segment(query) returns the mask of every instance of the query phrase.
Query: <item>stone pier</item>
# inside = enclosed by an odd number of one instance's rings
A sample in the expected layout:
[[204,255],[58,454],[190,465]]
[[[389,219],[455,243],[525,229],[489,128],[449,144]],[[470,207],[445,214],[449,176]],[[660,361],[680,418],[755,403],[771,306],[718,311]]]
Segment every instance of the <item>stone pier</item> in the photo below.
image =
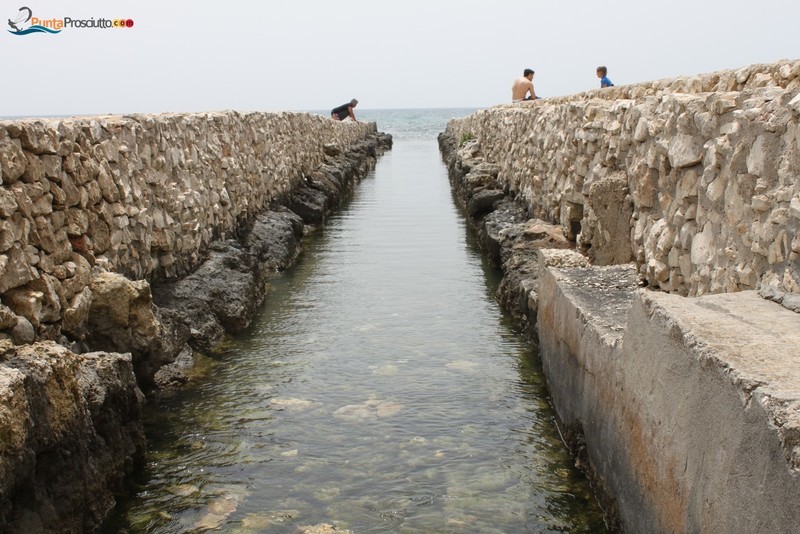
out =
[[0,532],[77,532],[94,530],[111,510],[125,478],[143,456],[145,444],[141,419],[142,390],[184,382],[195,351],[211,351],[225,334],[246,328],[267,296],[269,275],[287,267],[299,253],[304,232],[323,223],[326,216],[370,170],[381,152],[391,146],[391,137],[377,132],[375,123],[346,123],[301,113],[217,113],[114,116],[0,122],[0,465]]
[[587,92],[572,96],[495,107],[449,123],[439,140],[453,186],[492,259],[505,273],[498,296],[539,343],[543,366],[563,431],[579,462],[597,483],[612,525],[631,532],[793,532],[800,523],[800,230],[800,61],[784,61],[729,71]]

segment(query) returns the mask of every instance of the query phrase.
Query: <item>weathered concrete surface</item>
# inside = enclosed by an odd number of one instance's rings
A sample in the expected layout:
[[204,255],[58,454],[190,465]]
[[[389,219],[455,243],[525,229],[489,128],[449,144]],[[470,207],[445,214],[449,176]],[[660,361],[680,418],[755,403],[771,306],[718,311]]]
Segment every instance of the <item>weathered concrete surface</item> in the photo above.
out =
[[114,494],[121,491],[124,478],[142,457],[145,445],[140,413],[143,397],[136,383],[129,355],[102,353],[75,354],[49,341],[15,348],[8,340],[0,340],[0,531],[38,533],[87,532],[96,528],[115,503]]
[[800,520],[797,497],[800,493],[800,363],[800,321],[795,314],[750,292],[689,298],[635,289],[634,271],[617,268],[549,269],[539,288],[538,329],[541,355],[556,410],[573,436],[582,435],[595,477],[613,498],[624,530],[635,532],[793,532]]

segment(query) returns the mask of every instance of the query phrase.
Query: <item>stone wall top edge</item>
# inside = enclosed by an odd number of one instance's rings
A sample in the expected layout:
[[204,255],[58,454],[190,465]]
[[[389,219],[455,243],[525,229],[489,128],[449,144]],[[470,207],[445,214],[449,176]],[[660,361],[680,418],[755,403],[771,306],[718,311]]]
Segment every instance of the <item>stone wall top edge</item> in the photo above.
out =
[[[532,102],[504,103],[477,111],[467,117],[473,117],[485,112],[501,112],[524,113],[550,105],[588,103],[611,106],[624,101],[639,102],[648,98],[662,98],[680,94],[684,98],[706,98],[712,94],[735,93],[758,93],[775,89],[789,91],[800,90],[800,59],[793,60],[785,59],[773,63],[755,64],[739,68],[642,82],[603,89],[593,89],[568,95],[555,96]],[[754,74],[778,73],[783,69],[786,77],[779,77],[781,82],[759,86],[748,83]],[[737,77],[746,78],[741,87],[729,90],[708,87],[709,83],[717,83],[724,77]],[[694,87],[680,86],[696,80]],[[455,123],[463,119],[452,119]]]
[[[80,115],[60,117],[27,117],[8,119],[0,119],[0,127],[6,127],[10,125],[42,125],[75,124],[88,124],[93,122],[118,124],[130,121],[134,122],[166,120],[171,121],[183,119],[194,120],[206,120],[210,118],[223,118],[227,117],[242,119],[281,119],[292,118],[317,120],[324,123],[337,124],[341,127],[353,126],[347,123],[337,123],[324,116],[307,112],[285,111],[272,112],[250,111],[226,110],[222,111],[188,112],[136,113],[91,115]],[[355,124],[373,124],[366,120]]]

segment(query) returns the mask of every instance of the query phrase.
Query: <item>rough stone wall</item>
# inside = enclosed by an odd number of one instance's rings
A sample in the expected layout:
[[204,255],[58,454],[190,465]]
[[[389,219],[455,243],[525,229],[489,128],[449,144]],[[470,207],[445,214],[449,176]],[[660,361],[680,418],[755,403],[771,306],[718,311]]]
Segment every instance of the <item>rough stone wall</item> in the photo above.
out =
[[90,282],[92,270],[119,272],[133,279],[162,279],[182,276],[196,268],[213,240],[228,237],[272,202],[281,200],[325,162],[326,151],[344,151],[376,132],[374,123],[340,123],[318,116],[296,113],[222,113],[142,115],[0,122],[0,331],[10,332],[16,342],[31,342],[35,336],[55,339],[61,328],[67,333],[83,329],[91,302]]
[[800,89],[800,61],[783,60],[774,63],[749,65],[738,69],[658,80],[594,90],[553,100],[572,101],[576,99],[635,99],[667,93],[689,93],[734,92],[769,87],[778,87],[791,90]]
[[584,93],[579,95],[492,108],[449,123],[446,133],[498,169],[498,185],[524,202],[530,215],[561,224],[568,238],[575,239],[597,264],[611,264],[634,260],[649,285],[690,296],[760,288],[765,295],[788,302],[800,293],[800,61],[786,61],[719,73]]

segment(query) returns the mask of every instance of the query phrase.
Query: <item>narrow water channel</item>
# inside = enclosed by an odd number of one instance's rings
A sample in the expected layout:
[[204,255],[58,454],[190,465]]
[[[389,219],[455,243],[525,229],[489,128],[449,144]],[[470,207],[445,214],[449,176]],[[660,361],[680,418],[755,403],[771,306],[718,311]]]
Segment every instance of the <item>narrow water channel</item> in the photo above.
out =
[[533,349],[515,330],[494,299],[498,275],[486,265],[454,203],[435,139],[451,112],[428,112],[425,117],[395,111],[380,128],[395,134],[395,148],[380,159],[375,172],[360,185],[348,205],[305,241],[302,257],[290,271],[275,278],[267,305],[248,332],[230,341],[224,354],[201,364],[206,376],[174,395],[147,406],[148,463],[110,529],[126,532],[301,532],[303,527],[326,524],[355,532],[603,532],[605,527],[586,480],[575,469],[559,437]]

